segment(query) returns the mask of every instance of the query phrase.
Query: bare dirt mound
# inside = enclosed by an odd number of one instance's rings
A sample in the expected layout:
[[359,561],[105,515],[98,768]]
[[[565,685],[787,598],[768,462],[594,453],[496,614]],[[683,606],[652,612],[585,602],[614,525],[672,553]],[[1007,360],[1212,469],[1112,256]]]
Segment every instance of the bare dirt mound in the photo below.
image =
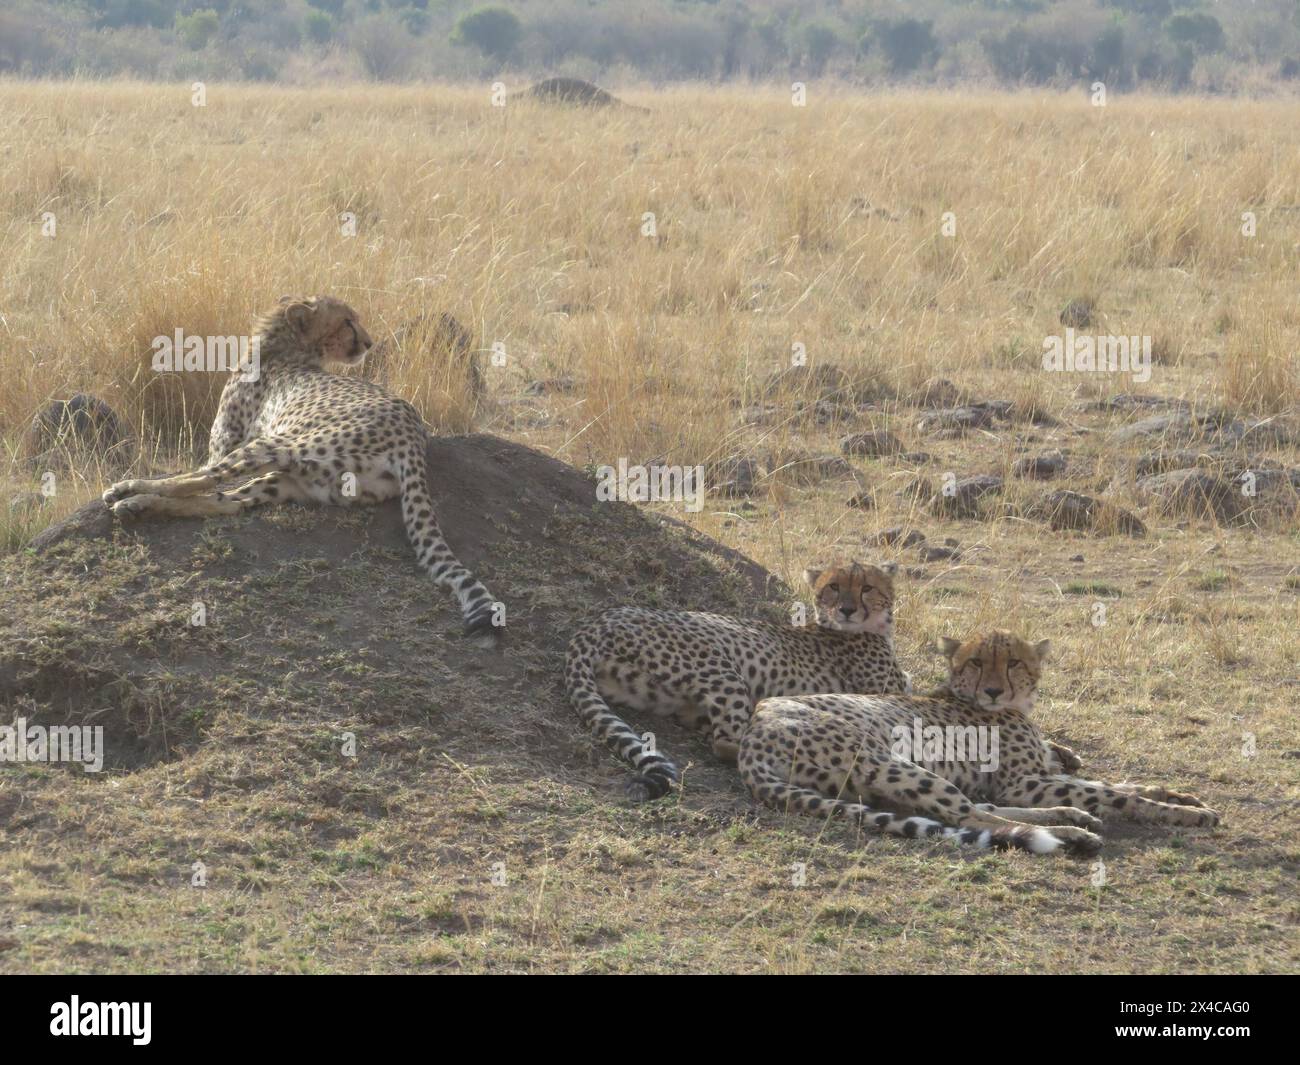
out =
[[[460,761],[501,766],[547,778],[575,772],[616,790],[621,769],[585,737],[565,702],[559,680],[566,640],[585,615],[614,604],[629,603],[756,614],[788,593],[756,564],[678,523],[621,503],[596,503],[593,483],[573,468],[520,445],[480,435],[430,440],[433,497],[449,543],[507,607],[507,637],[500,651],[479,651],[461,637],[455,601],[416,570],[396,503],[350,511],[286,506],[228,519],[119,522],[97,501],[41,535],[25,555],[0,562],[6,609],[0,613],[0,704],[6,721],[20,713],[31,724],[104,724],[109,767],[139,768],[205,750],[219,758],[256,741],[259,730],[296,744],[299,758],[315,758],[344,731],[367,733],[372,744],[389,725],[420,747],[435,748]],[[702,741],[675,733],[673,743],[704,764],[712,761]],[[256,780],[272,771],[252,756],[244,768]]]
[[526,95],[533,99],[547,102],[589,107],[604,107],[625,108],[648,113],[649,109],[625,103],[605,90],[584,80],[570,77],[554,77],[541,81],[527,90]]

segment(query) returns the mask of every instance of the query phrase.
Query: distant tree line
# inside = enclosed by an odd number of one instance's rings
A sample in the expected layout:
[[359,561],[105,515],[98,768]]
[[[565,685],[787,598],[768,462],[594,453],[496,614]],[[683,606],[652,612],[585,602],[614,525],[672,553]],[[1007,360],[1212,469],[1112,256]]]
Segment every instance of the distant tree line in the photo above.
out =
[[0,13],[0,73],[13,76],[130,75],[147,78],[278,79],[301,81],[358,77],[389,81],[565,74],[604,81],[763,80],[831,77],[860,84],[994,82],[1006,85],[1063,85],[1098,79],[1120,91],[1141,85],[1172,90],[1249,91],[1300,80],[1300,0],[745,0],[519,0],[515,4],[464,0],[8,0]]

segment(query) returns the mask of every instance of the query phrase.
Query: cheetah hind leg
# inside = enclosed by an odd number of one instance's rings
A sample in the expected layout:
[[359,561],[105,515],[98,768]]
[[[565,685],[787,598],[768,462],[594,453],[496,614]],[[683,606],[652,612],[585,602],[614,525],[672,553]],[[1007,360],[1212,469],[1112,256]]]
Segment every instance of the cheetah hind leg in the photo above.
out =
[[1102,821],[1097,817],[1081,809],[1070,807],[1056,807],[1034,808],[998,806],[994,804],[975,804],[975,810],[1018,823],[1038,825],[1072,825],[1095,833],[1102,827]]
[[402,510],[408,537],[416,553],[418,563],[438,584],[450,588],[457,598],[463,616],[465,633],[478,647],[491,648],[498,644],[504,626],[503,611],[486,588],[455,556],[443,537],[428,490],[426,464],[423,450],[417,450],[412,455],[403,457],[399,464]]

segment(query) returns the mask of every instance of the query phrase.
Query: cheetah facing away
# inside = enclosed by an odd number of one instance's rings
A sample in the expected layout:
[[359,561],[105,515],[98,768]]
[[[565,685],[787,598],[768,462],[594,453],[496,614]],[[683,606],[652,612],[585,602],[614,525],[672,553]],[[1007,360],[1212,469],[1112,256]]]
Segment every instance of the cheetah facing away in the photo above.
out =
[[[740,747],[739,766],[742,778],[757,799],[776,808],[850,820],[867,830],[909,836],[944,836],[981,847],[1021,848],[1034,853],[1095,853],[1101,846],[1096,815],[1104,811],[1135,820],[1190,827],[1213,827],[1220,817],[1193,797],[1157,787],[1101,783],[1058,772],[1029,716],[1049,641],[1032,645],[1007,632],[996,631],[964,642],[941,641],[951,669],[947,687],[926,696],[824,694],[800,698],[768,698],[758,705]],[[892,811],[905,809],[912,817],[873,809],[874,802]],[[979,730],[997,743],[978,743]]]
[[[405,527],[421,568],[457,596],[468,635],[481,646],[493,646],[500,631],[500,610],[485,587],[452,553],[439,528],[427,484],[426,429],[414,407],[371,382],[326,372],[324,362],[359,364],[372,343],[353,310],[339,300],[322,296],[311,298],[282,297],[278,307],[255,323],[260,361],[257,374],[235,370],[224,388],[211,430],[208,463],[196,472],[158,479],[121,481],[102,496],[117,516],[151,514],[202,516],[234,514],[265,503],[296,501],[339,505],[379,503],[400,494]],[[236,487],[222,489],[220,485],[243,481]]]
[[630,800],[643,801],[664,796],[681,778],[676,764],[658,752],[612,710],[606,700],[662,716],[676,716],[683,724],[706,727],[715,754],[733,763],[754,704],[766,695],[835,691],[906,691],[910,682],[895,661],[893,646],[894,565],[866,566],[855,563],[804,573],[815,592],[817,624],[801,627],[740,620],[710,613],[661,611],[634,607],[613,608],[594,619],[572,636],[566,662],[566,689],[577,713],[591,731],[637,771],[625,787]]

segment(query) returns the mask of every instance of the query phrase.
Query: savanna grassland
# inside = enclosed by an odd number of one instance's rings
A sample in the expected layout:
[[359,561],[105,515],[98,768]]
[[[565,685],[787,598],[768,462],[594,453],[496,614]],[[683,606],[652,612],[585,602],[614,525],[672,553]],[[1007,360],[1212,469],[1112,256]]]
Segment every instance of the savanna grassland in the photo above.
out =
[[[689,89],[625,94],[649,112],[492,103],[489,87],[299,89],[210,85],[202,108],[185,85],[0,82],[0,540],[22,597],[48,578],[44,638],[77,641],[60,604],[112,599],[148,576],[130,552],[84,566],[85,581],[41,576],[26,547],[36,534],[100,493],[116,472],[92,453],[32,456],[31,417],[49,401],[82,390],[106,400],[130,427],[136,468],[166,470],[201,459],[222,375],[153,373],[150,342],[161,334],[236,335],[283,293],[329,293],[349,301],[387,352],[372,369],[443,432],[492,432],[584,469],[617,462],[703,464],[717,491],[696,514],[673,502],[652,505],[753,558],[797,590],[802,568],[841,555],[901,562],[898,651],[922,685],[939,678],[934,640],[996,623],[1055,644],[1037,715],[1046,731],[1079,751],[1088,774],[1191,790],[1224,815],[1213,834],[1108,827],[1104,872],[1089,863],[958,853],[942,845],[855,839],[850,831],[754,810],[731,773],[705,766],[679,797],[637,809],[621,801],[622,770],[580,734],[542,657],[511,703],[566,756],[523,758],[524,773],[477,761],[465,735],[443,759],[418,721],[394,724],[383,760],[342,791],[298,750],[283,703],[248,686],[195,736],[193,752],[90,778],[61,768],[5,767],[0,790],[0,968],[15,970],[1084,971],[1294,971],[1300,963],[1300,724],[1300,521],[1300,104],[1130,96],[903,93],[862,96],[811,87],[804,107],[780,91]],[[1078,333],[1151,337],[1151,375],[1044,371],[1042,342],[1067,324]],[[486,390],[477,400],[453,360],[432,358],[416,318],[446,311],[473,333]],[[194,853],[222,853],[237,873],[196,894],[187,871]],[[574,538],[566,557],[654,571],[657,564]],[[340,654],[352,692],[379,684],[393,703],[412,693]],[[202,551],[230,566],[237,521],[209,523]],[[139,648],[143,618],[113,620],[84,640],[93,659],[129,619]],[[250,605],[249,631],[276,631],[276,619]],[[493,861],[511,868],[510,887],[487,887]],[[662,742],[709,756],[666,726]],[[315,518],[280,518],[309,541]],[[428,594],[412,573],[391,594]],[[329,654],[329,632],[296,653]],[[664,576],[683,607],[691,590]]]

